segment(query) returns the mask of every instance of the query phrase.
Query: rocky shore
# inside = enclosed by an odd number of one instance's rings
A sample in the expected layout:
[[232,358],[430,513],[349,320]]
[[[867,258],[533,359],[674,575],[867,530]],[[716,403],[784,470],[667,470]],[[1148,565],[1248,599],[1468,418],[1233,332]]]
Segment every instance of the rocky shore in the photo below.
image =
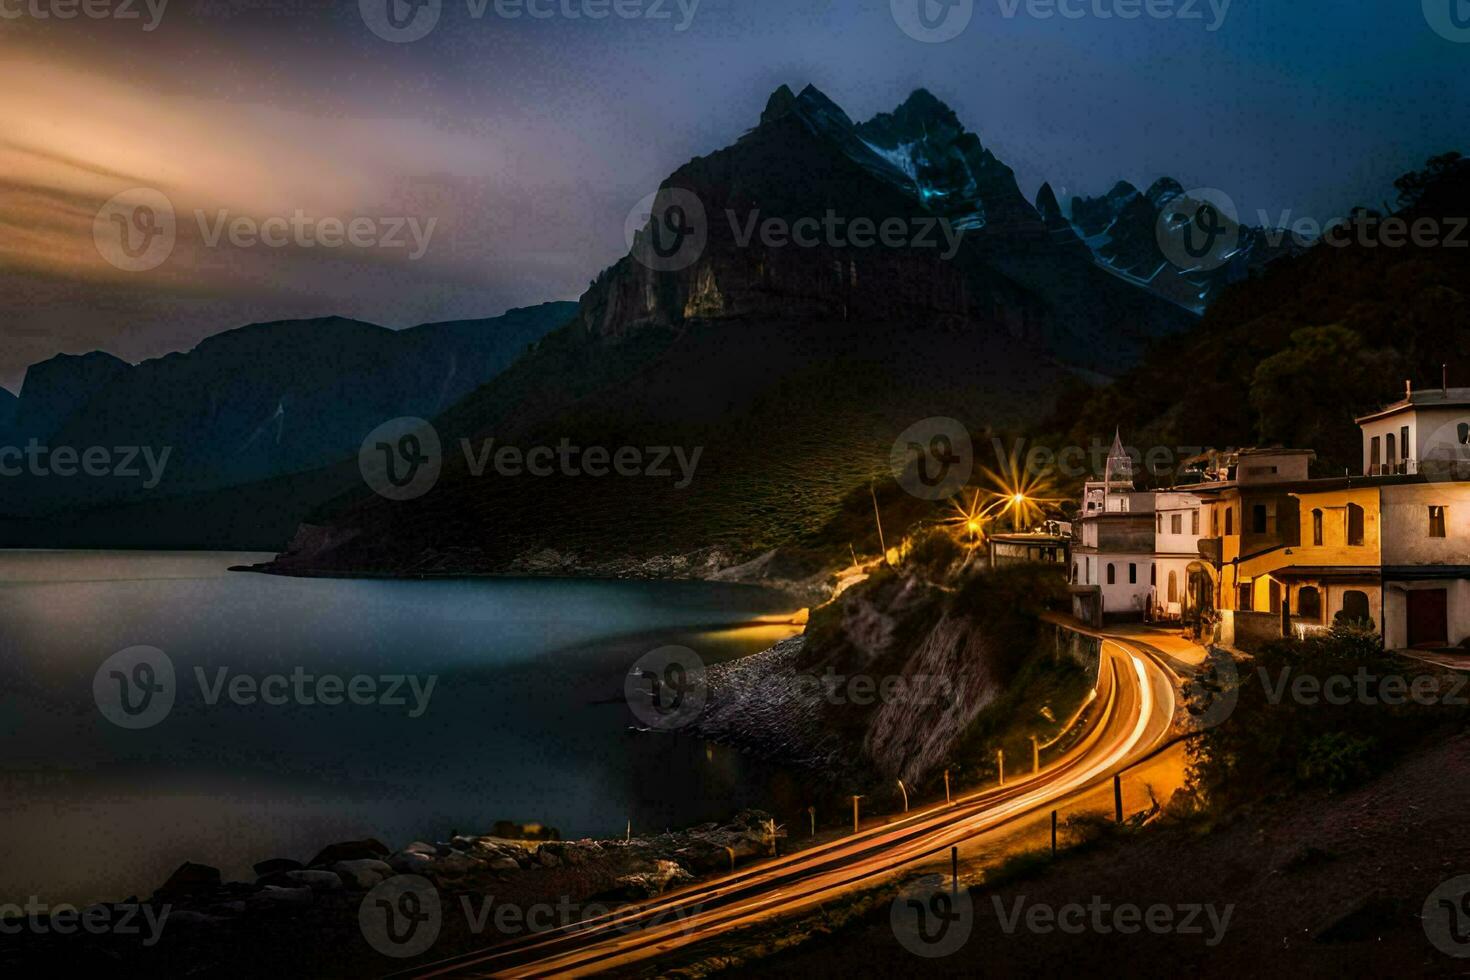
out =
[[530,577],[659,580],[691,580],[753,585],[784,592],[811,606],[831,598],[835,584],[834,569],[782,570],[776,549],[751,558],[718,547],[707,547],[688,552],[642,557],[596,558],[548,548],[524,552],[506,563],[493,563],[477,549],[426,549],[413,560],[384,569],[355,568],[334,563],[332,549],[325,544],[336,540],[326,529],[303,525],[287,549],[271,561],[231,569],[294,577],[383,578]]
[[822,773],[837,773],[851,763],[854,748],[823,722],[825,702],[820,686],[801,683],[801,655],[807,638],[796,635],[760,653],[706,669],[706,705],[700,717],[690,726],[690,734],[766,758]]
[[[680,831],[622,840],[533,840],[463,835],[436,842],[415,841],[395,850],[375,839],[340,842],[325,847],[308,862],[276,857],[256,863],[253,881],[224,881],[218,869],[197,863],[182,864],[150,898],[90,907],[75,914],[79,921],[136,922],[138,930],[59,930],[55,918],[7,920],[7,943],[0,950],[0,975],[24,975],[24,971],[107,970],[110,976],[259,976],[284,970],[286,975],[339,976],[381,975],[399,968],[366,934],[360,918],[374,888],[397,879],[427,882],[442,909],[442,934],[421,959],[429,961],[563,923],[556,916],[575,920],[646,898],[773,853],[775,826],[769,814],[747,809],[723,824],[711,823]],[[505,929],[501,908],[513,908],[516,927]],[[539,921],[530,909],[546,910]]]

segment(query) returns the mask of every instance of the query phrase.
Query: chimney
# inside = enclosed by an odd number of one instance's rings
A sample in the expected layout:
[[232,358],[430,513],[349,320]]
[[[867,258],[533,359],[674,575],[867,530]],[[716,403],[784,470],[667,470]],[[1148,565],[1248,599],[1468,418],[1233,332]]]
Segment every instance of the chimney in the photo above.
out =
[[1407,401],[1412,399],[1412,384],[1411,380],[1405,379],[1405,388],[1406,392],[1405,399]]

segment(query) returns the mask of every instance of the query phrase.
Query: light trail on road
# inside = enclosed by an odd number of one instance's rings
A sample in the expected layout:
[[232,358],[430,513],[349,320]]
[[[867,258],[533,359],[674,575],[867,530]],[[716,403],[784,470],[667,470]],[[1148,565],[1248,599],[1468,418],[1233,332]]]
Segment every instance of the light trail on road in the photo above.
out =
[[507,977],[586,976],[630,966],[741,930],[793,916],[880,884],[922,861],[1034,813],[1055,806],[1153,753],[1167,739],[1175,707],[1175,679],[1143,648],[1130,648],[1126,637],[1102,637],[1098,684],[1105,707],[1086,735],[1067,754],[1028,777],[957,798],[952,805],[939,804],[833,842],[751,866],[739,872],[670,893],[658,899],[548,931],[531,934],[408,972],[413,977]]

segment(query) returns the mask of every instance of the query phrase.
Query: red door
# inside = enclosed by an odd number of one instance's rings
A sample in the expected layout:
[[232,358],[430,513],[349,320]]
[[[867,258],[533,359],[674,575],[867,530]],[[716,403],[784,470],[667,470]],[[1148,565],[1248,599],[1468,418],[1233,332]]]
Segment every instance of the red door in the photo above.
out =
[[1408,643],[1411,647],[1425,645],[1444,645],[1448,643],[1447,615],[1447,591],[1443,589],[1408,590],[1407,597]]

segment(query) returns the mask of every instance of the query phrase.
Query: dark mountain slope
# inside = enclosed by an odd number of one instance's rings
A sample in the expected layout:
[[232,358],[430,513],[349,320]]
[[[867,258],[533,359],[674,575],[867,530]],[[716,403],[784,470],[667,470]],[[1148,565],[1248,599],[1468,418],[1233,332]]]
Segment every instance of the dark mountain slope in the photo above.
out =
[[[1099,270],[1086,257],[1054,244],[1049,229],[1018,195],[995,193],[1007,183],[937,101],[917,95],[883,124],[857,128],[836,105],[811,87],[796,96],[784,88],[772,96],[759,125],[730,147],[691,161],[665,181],[706,215],[707,242],[684,267],[659,272],[644,262],[649,228],[629,255],[598,276],[582,299],[577,318],[498,378],[436,420],[445,451],[444,471],[431,493],[398,503],[358,493],[318,513],[276,568],[296,572],[368,571],[621,570],[651,559],[717,547],[726,563],[813,533],[830,519],[842,496],[883,470],[894,439],[908,424],[930,416],[951,415],[978,429],[1034,420],[1071,376],[1069,364],[1096,368],[1128,364],[1148,338],[1188,321],[1176,308]],[[465,437],[528,449],[538,445],[677,446],[702,452],[693,482],[683,489],[660,477],[472,476],[457,441]],[[893,248],[825,238],[809,247],[742,240],[741,229],[769,218],[895,221],[910,229],[940,217],[973,220],[981,202],[989,216],[1012,209],[1020,227],[976,225],[953,253],[911,240]],[[957,206],[931,206],[938,183],[910,178],[908,170],[949,180]],[[914,114],[933,116],[920,143],[908,139]]]

